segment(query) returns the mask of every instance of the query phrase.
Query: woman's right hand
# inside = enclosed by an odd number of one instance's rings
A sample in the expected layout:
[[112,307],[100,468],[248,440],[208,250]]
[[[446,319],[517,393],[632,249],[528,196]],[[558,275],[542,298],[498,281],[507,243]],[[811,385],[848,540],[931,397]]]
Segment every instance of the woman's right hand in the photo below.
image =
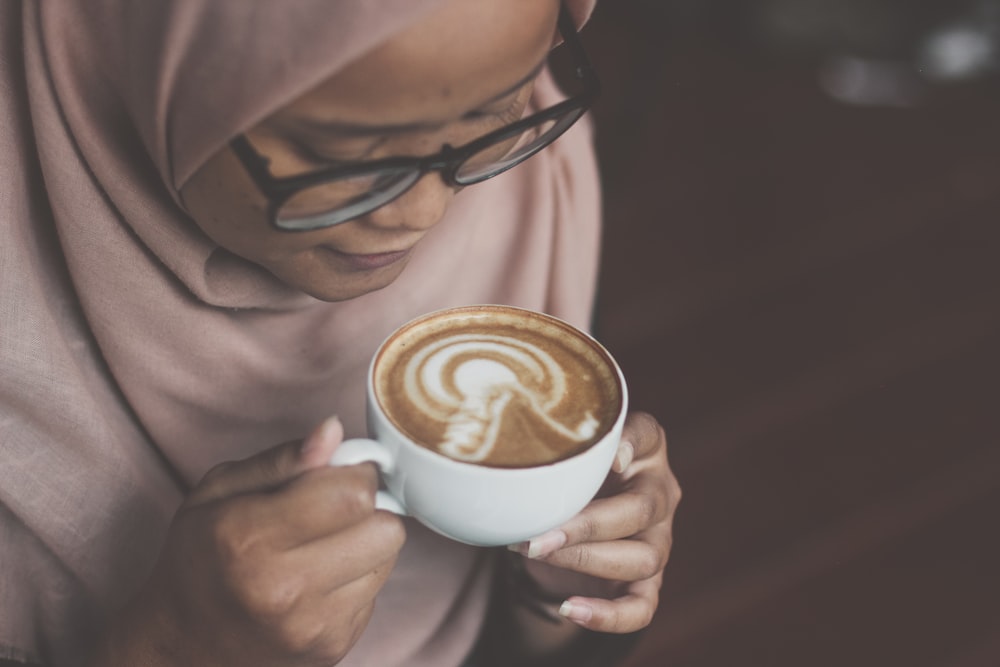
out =
[[372,613],[375,596],[386,581],[406,537],[399,517],[373,508],[378,475],[371,463],[341,468],[326,465],[344,435],[338,420],[332,418],[301,443],[287,443],[242,461],[222,464],[211,470],[191,493],[174,518],[159,559],[147,584],[110,629],[94,664],[101,667],[122,664],[281,667],[327,665],[340,661],[359,638]]

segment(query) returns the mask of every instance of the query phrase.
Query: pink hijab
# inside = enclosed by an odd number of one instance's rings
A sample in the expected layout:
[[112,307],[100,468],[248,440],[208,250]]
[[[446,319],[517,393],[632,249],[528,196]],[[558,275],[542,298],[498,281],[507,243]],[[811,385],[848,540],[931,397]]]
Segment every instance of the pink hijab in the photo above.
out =
[[[350,301],[326,304],[294,291],[257,266],[230,254],[205,238],[178,203],[177,190],[195,170],[227,141],[421,16],[441,0],[292,0],[261,2],[87,0],[83,2],[10,2],[0,5],[0,146],[5,162],[0,182],[0,656],[55,666],[75,665],[96,628],[139,587],[158,553],[166,527],[184,494],[209,467],[302,436],[329,414],[340,414],[349,436],[363,435],[364,372],[377,342],[402,322],[435,308],[479,302],[505,303],[546,311],[584,327],[588,324],[597,268],[599,199],[588,126],[581,123],[549,149],[511,172],[461,193],[443,221],[421,244],[401,277],[388,288]],[[484,552],[437,537],[412,523],[398,566],[378,601],[371,624],[343,665],[457,665],[473,643],[484,614],[490,572]],[[532,104],[546,106],[559,98],[553,83],[543,74]],[[569,2],[579,24],[589,15],[594,0]]]

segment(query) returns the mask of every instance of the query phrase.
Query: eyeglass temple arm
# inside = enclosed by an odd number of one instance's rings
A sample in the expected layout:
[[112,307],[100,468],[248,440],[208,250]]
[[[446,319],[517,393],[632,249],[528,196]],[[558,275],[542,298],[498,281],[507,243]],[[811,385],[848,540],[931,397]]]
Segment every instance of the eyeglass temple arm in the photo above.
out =
[[267,170],[271,160],[256,152],[244,134],[237,134],[230,142],[230,147],[243,164],[258,187],[263,188],[269,186],[270,175]]
[[572,16],[564,4],[561,4],[557,22],[558,29],[566,45],[571,51],[576,64],[576,76],[582,80],[586,86],[593,88],[595,98],[600,86],[598,78],[585,52]]

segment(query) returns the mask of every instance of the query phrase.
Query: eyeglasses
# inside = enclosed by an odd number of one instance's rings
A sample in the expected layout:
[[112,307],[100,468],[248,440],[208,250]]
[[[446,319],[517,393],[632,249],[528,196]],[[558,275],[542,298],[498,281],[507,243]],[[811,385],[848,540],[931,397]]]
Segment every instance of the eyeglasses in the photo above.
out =
[[426,173],[437,171],[449,186],[466,186],[482,182],[506,171],[526,160],[556,140],[584,114],[599,94],[599,82],[585,54],[571,18],[563,6],[558,17],[558,28],[573,61],[573,76],[582,83],[582,92],[555,105],[491,132],[459,147],[444,146],[437,154],[420,157],[392,157],[371,161],[334,165],[314,172],[282,178],[274,177],[269,170],[269,159],[256,151],[243,134],[231,141],[230,146],[258,188],[268,198],[270,223],[278,229],[285,231],[309,231],[337,225],[366,214],[402,196]]

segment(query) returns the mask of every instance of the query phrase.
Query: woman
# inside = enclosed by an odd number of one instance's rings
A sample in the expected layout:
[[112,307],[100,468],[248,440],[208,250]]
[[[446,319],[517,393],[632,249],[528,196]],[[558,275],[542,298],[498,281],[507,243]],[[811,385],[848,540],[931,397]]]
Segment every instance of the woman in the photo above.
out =
[[[580,629],[623,634],[643,628],[654,612],[679,492],[668,467],[662,430],[650,416],[632,415],[604,495],[560,529],[501,553],[459,545],[373,507],[376,473],[369,465],[330,469],[325,464],[343,436],[363,435],[363,376],[374,347],[390,330],[420,313],[457,304],[495,302],[534,308],[586,327],[596,280],[599,201],[586,124],[579,122],[555,143],[550,121],[526,128],[522,138],[539,154],[494,178],[471,184],[510,165],[507,126],[561,101],[544,66],[561,10],[555,0],[427,0],[249,3],[100,1],[81,3],[9,3],[2,6],[2,135],[9,166],[2,173],[4,247],[0,257],[2,465],[0,476],[0,658],[35,665],[192,665],[462,665],[479,639],[481,661],[559,656],[581,645]],[[591,8],[583,1],[568,3],[561,32],[568,41]],[[396,169],[398,156],[438,157]],[[484,150],[453,153],[486,135]]]

